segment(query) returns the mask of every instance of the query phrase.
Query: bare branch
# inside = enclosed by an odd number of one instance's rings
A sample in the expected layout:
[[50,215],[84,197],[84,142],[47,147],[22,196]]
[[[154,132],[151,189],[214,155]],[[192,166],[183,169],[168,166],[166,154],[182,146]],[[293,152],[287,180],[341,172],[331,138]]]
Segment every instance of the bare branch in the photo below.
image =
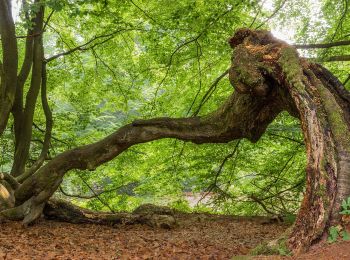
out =
[[201,46],[198,41],[196,41],[197,47],[197,52],[196,50],[197,56],[198,71],[199,81],[199,87],[193,100],[188,110],[187,111],[186,115],[187,117],[190,113],[200,93],[202,89],[202,71],[200,58],[202,54],[202,50]]
[[274,134],[276,133],[267,132],[268,135],[278,137],[284,139],[291,140],[289,141],[295,142],[299,144],[304,145],[304,142],[290,137],[282,135]]
[[[107,70],[111,72],[114,79],[117,80],[118,77],[117,76],[114,70],[100,57],[96,51],[92,48],[92,52],[96,59],[100,60],[103,65],[107,68]],[[125,104],[127,104],[128,99],[124,91],[120,86],[119,83],[117,86],[124,99]]]
[[162,27],[164,26],[162,25],[153,18],[145,11],[140,7],[138,5],[137,6],[133,0],[130,0],[130,1],[132,4],[133,5],[145,15],[145,17],[147,17],[148,18],[156,24],[160,25]]
[[229,159],[233,157],[236,153],[239,146],[241,140],[238,140],[232,152],[231,152],[226,156],[225,157],[219,167],[219,168],[217,172],[214,180],[215,184],[217,184],[217,182],[218,178],[222,171],[224,166]]
[[348,76],[342,84],[344,87],[347,83],[348,81],[349,83],[350,77],[350,73]]
[[332,56],[325,58],[320,61],[324,62],[331,62],[346,61],[350,61],[350,55],[339,55],[337,56]]
[[350,45],[350,40],[345,40],[343,41],[333,42],[327,43],[323,43],[305,44],[294,44],[293,46],[298,49],[305,49],[322,48],[330,48],[339,46],[343,46]]
[[[249,28],[253,28],[252,27],[254,24],[256,20],[260,14],[263,9],[263,6],[266,1],[267,0],[263,0],[260,6],[258,6],[258,12],[257,10],[256,14],[253,19],[250,25],[249,24]],[[259,4],[259,0],[258,0],[256,4]],[[254,7],[255,11],[256,11],[255,5]]]
[[348,14],[349,1],[348,0],[344,0],[346,1],[343,1],[344,5],[344,7],[342,15],[340,18],[338,23],[331,40],[333,40],[335,37],[339,29],[342,27],[344,19],[345,19]]
[[274,215],[276,215],[276,213],[269,209],[267,207],[262,201],[261,199],[256,196],[252,194],[253,195],[249,195],[248,198],[249,198],[253,201],[260,205],[263,209],[263,210],[269,214]]
[[228,69],[217,78],[215,80],[209,87],[209,88],[206,93],[203,97],[198,107],[194,113],[193,112],[193,116],[199,115],[198,114],[203,105],[208,101],[210,97],[214,92],[218,84],[221,80],[223,78],[229,73],[229,69]]
[[[72,145],[70,144],[69,143],[54,136],[52,136],[52,139],[56,141],[66,145],[68,146]],[[42,133],[45,133],[45,130],[43,129],[38,125],[34,122],[33,123],[34,128],[35,128]]]
[[114,211],[107,202],[106,202],[99,197],[100,194],[97,194],[94,190],[87,182],[79,173],[78,175],[79,177],[83,182],[91,191],[100,202],[104,205],[113,213],[115,213]]
[[256,29],[258,29],[268,22],[270,20],[280,11],[287,1],[288,0],[284,0],[274,11],[269,17],[255,28]]
[[157,98],[160,87],[162,86],[168,75],[172,64],[173,59],[176,53],[186,46],[187,45],[198,40],[200,38],[201,34],[197,35],[197,36],[186,41],[177,46],[173,52],[171,54],[167,65],[166,66],[167,69],[165,74],[164,76],[158,85],[155,91],[154,96],[152,107],[152,111],[155,107],[156,99]]
[[[61,53],[59,53],[50,57],[46,59],[46,62],[49,62],[63,56],[65,56],[77,51],[85,51],[93,48],[97,46],[105,43],[114,38],[117,33],[128,31],[137,30],[139,29],[134,28],[130,28],[128,29],[120,29],[111,33],[97,36],[94,37],[85,43],[80,45],[76,47]],[[105,39],[104,40],[96,42],[96,41],[101,39]]]
[[96,198],[96,197],[105,193],[109,193],[117,191],[117,192],[124,187],[128,186],[128,184],[124,185],[123,185],[109,189],[98,191],[94,191],[92,195],[73,194],[70,194],[63,190],[62,186],[59,187],[60,192],[64,195],[68,197],[71,197],[83,199],[91,199]]
[[[208,23],[205,27],[198,35],[183,42],[177,46],[170,56],[168,63],[166,67],[167,69],[165,75],[160,82],[157,87],[154,96],[154,98],[152,106],[152,110],[154,109],[156,100],[158,93],[159,89],[164,82],[168,75],[171,67],[174,56],[176,53],[186,46],[194,42],[198,45],[199,45],[198,39],[212,26],[223,17],[229,13],[235,8],[231,7],[217,17],[212,21]],[[236,6],[238,5],[237,3]]]
[[237,151],[241,140],[238,140],[232,152],[231,152],[227,155],[225,157],[221,163],[218,170],[215,175],[214,182],[211,184],[209,186],[206,191],[207,192],[203,194],[199,200],[198,199],[197,205],[208,195],[209,195],[211,191],[215,188],[219,188],[218,183],[217,185],[218,178],[222,172],[223,168],[227,161],[235,155]]
[[46,20],[42,29],[42,32],[44,32],[47,26],[48,25],[51,18],[55,11],[53,10],[52,10]]

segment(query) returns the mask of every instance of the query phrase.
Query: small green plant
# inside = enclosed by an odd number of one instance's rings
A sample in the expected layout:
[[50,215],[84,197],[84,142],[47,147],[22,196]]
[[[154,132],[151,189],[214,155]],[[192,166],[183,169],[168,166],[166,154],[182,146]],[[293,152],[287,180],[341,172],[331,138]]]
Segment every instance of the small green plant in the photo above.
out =
[[329,243],[333,243],[337,241],[339,236],[340,230],[339,226],[332,226],[331,228],[330,226],[328,238],[327,240]]
[[350,215],[350,197],[347,197],[349,198],[343,200],[342,203],[342,212],[341,210],[340,214],[349,215]]
[[291,253],[286,244],[286,240],[284,237],[277,240],[273,241],[272,241],[269,243],[264,242],[259,245],[250,251],[250,254],[253,255],[276,255],[289,256],[292,254]]
[[[338,225],[339,226],[334,226],[330,227],[329,231],[329,235],[327,240],[329,243],[333,243],[337,241],[340,236],[344,241],[348,241],[350,240],[350,236],[348,232],[345,230],[344,230],[342,226]],[[342,211],[339,213],[345,215],[350,215],[350,197],[347,197],[349,198],[343,200],[342,203]]]

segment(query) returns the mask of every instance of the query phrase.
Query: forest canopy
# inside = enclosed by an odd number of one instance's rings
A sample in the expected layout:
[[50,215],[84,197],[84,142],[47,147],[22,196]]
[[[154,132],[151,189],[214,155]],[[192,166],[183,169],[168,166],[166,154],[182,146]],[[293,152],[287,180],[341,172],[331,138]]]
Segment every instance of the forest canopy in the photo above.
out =
[[[7,58],[8,51],[18,51],[18,85],[22,84],[21,93],[17,89],[7,117],[5,101],[2,107],[0,172],[12,174],[20,184],[25,183],[35,173],[38,177],[41,168],[65,151],[91,144],[130,124],[134,126],[143,125],[138,119],[204,117],[219,108],[229,97],[233,91],[228,75],[231,66],[232,48],[239,46],[228,42],[238,29],[265,30],[296,48],[300,57],[321,64],[337,77],[346,90],[350,90],[350,27],[348,1],[290,1],[286,0],[250,1],[147,1],[110,1],[106,0],[70,1],[55,0],[39,1],[15,1],[3,0],[1,8],[12,9],[1,17],[2,46],[0,50],[2,70],[1,78],[5,89],[10,86],[7,69],[15,61]],[[130,147],[114,159],[96,167],[77,165],[65,175],[54,196],[66,199],[86,208],[105,211],[131,211],[141,204],[149,202],[173,207],[183,211],[195,211],[241,215],[262,215],[294,217],[305,194],[307,154],[300,121],[293,111],[294,107],[277,115],[261,137],[234,140],[227,143],[198,144],[168,138]],[[10,21],[10,12],[14,18],[16,50],[12,50]],[[195,205],[188,202],[188,195],[197,196]],[[26,200],[16,193],[16,202]],[[26,68],[26,63],[32,59],[34,64]]]

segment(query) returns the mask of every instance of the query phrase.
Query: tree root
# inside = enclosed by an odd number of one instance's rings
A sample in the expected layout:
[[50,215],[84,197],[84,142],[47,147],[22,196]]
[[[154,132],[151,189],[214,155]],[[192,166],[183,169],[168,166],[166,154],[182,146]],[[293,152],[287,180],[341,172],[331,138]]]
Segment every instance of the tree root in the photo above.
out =
[[119,213],[112,213],[98,212],[86,209],[76,206],[69,202],[57,199],[50,199],[48,203],[45,206],[43,211],[45,218],[53,220],[78,224],[86,223],[90,224],[109,225],[113,226],[120,224],[145,224],[151,227],[158,227],[168,229],[176,227],[177,223],[170,209],[164,207],[160,207],[152,205],[153,208],[149,210],[144,210],[145,206],[141,206],[132,213],[121,212]]

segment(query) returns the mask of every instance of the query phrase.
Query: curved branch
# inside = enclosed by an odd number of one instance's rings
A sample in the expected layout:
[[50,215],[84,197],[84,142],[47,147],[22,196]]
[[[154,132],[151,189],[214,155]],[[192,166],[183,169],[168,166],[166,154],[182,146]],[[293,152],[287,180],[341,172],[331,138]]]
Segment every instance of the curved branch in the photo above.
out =
[[14,177],[7,173],[0,173],[0,180],[4,180],[8,182],[11,186],[13,190],[17,189],[19,186],[20,185]]
[[222,73],[219,77],[215,79],[213,83],[211,84],[209,88],[206,92],[204,96],[202,98],[199,105],[198,106],[196,110],[193,114],[195,117],[200,111],[200,110],[204,104],[208,101],[210,97],[214,92],[217,87],[218,84],[221,80],[223,78],[230,73],[228,68],[226,71]]
[[[134,28],[131,28],[127,29],[120,29],[108,34],[107,34],[96,36],[91,39],[85,43],[61,53],[56,54],[50,57],[44,61],[49,62],[58,58],[64,56],[68,55],[77,51],[86,51],[93,48],[97,46],[105,43],[114,38],[117,33],[128,31],[137,30],[139,30]],[[105,39],[104,40],[96,42],[96,41],[101,39]]]
[[266,17],[266,20],[259,24],[255,29],[259,29],[260,28],[275,16],[280,11],[287,1],[288,0],[283,0],[283,1],[274,11],[267,19]]
[[269,209],[267,207],[262,200],[253,194],[249,195],[248,198],[252,200],[254,202],[255,202],[261,206],[265,212],[271,215],[277,215],[276,213]]
[[212,114],[202,118],[198,117],[174,119],[168,118],[159,118],[147,120],[139,120],[125,126],[98,142],[73,149],[65,152],[59,155],[50,161],[34,174],[25,180],[21,186],[16,191],[16,200],[18,204],[22,203],[33,196],[38,204],[45,202],[55,191],[59,186],[65,173],[70,170],[75,169],[86,170],[84,169],[93,170],[100,165],[111,160],[130,147],[136,144],[143,143],[163,138],[174,138],[199,144],[204,143],[224,143],[239,138],[247,138],[252,141],[257,141],[264,132],[267,126],[278,114],[282,109],[278,103],[271,98],[267,98],[263,100],[259,100],[248,94],[242,94],[234,92],[225,104]]
[[105,206],[113,213],[114,213],[114,212],[110,205],[99,197],[99,194],[94,191],[94,190],[81,175],[78,175],[79,177],[82,181],[89,189],[101,203]]

